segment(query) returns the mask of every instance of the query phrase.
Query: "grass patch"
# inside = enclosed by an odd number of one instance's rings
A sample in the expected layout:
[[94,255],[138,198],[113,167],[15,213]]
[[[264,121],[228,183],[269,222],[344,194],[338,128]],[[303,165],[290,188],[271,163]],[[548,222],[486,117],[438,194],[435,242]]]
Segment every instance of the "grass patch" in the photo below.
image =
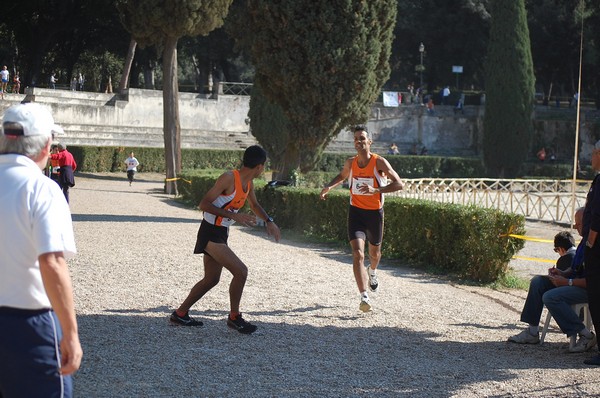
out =
[[503,276],[496,281],[485,286],[494,289],[504,289],[508,288],[511,289],[528,290],[529,286],[530,280],[516,275],[512,269],[507,274]]

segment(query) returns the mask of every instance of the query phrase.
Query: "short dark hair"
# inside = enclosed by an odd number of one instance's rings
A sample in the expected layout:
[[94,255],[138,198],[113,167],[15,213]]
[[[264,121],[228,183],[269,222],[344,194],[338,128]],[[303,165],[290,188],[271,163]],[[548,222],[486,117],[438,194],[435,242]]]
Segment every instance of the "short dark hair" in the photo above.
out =
[[265,150],[261,147],[257,145],[254,145],[247,148],[244,153],[243,160],[243,166],[250,168],[253,168],[257,166],[265,163],[267,158],[267,154]]
[[570,232],[566,231],[562,231],[558,233],[557,233],[554,238],[554,247],[557,248],[562,248],[566,250],[570,249],[570,248],[575,246],[575,242],[574,238]]
[[357,131],[364,131],[368,133],[368,131],[366,127],[367,126],[361,125],[356,125],[354,129],[355,133]]
[[359,131],[364,131],[366,134],[367,138],[371,139],[371,135],[369,131],[368,130],[365,125],[356,125],[354,129],[354,131],[355,133]]

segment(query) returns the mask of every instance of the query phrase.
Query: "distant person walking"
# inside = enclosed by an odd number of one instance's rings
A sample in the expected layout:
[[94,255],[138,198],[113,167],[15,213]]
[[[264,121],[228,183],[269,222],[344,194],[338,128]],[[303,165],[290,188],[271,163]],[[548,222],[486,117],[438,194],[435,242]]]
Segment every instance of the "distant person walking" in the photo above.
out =
[[137,167],[139,164],[138,160],[134,157],[134,152],[130,152],[130,153],[129,157],[125,160],[125,162],[127,169],[127,177],[129,181],[129,185],[131,186],[134,179],[134,177],[137,171]]
[[46,166],[54,133],[60,132],[48,110],[35,103],[15,105],[5,110],[0,137],[0,179],[2,186],[0,193],[0,336],[0,397],[73,397],[72,374],[78,370],[83,354],[78,333],[78,327],[74,307],[72,283],[66,261],[76,253],[71,213],[57,186],[40,171]]
[[69,201],[69,189],[75,185],[74,172],[76,170],[77,166],[72,154],[66,149],[66,145],[59,143],[51,157],[52,160],[58,160],[60,168],[59,175],[59,183],[68,204]]

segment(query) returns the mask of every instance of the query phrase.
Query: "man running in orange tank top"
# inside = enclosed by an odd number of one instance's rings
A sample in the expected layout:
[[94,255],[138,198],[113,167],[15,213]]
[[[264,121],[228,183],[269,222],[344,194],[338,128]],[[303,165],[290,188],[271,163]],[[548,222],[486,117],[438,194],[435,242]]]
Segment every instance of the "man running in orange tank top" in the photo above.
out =
[[[252,181],[263,173],[267,156],[263,148],[254,144],[245,150],[241,169],[226,172],[219,177],[212,188],[202,198],[199,207],[204,213],[197,237],[194,254],[204,253],[204,278],[194,285],[184,301],[170,316],[170,321],[175,324],[185,326],[202,326],[203,322],[189,317],[188,310],[209,291],[219,283],[223,267],[233,275],[229,288],[230,312],[226,322],[229,327],[243,334],[252,334],[258,328],[244,319],[240,311],[240,303],[248,272],[247,267],[228,245],[229,227],[236,222],[248,226],[256,225],[257,217],[265,222],[267,233],[279,243],[280,237],[280,230],[273,220],[258,203]],[[254,215],[238,211],[242,208],[247,200]]]
[[[364,312],[372,310],[367,290],[367,284],[372,292],[377,292],[379,285],[376,271],[381,257],[381,246],[383,235],[384,214],[383,212],[384,194],[402,189],[403,185],[398,175],[386,159],[370,151],[372,140],[366,128],[362,126],[357,126],[354,133],[354,144],[357,151],[357,155],[346,160],[342,170],[331,182],[324,187],[320,194],[321,199],[325,199],[330,190],[348,179],[350,188],[350,203],[348,215],[348,236],[352,250],[353,258],[353,270],[360,296],[360,302],[359,309]],[[370,260],[370,266],[368,272],[365,267],[365,241],[368,241],[368,248]]]

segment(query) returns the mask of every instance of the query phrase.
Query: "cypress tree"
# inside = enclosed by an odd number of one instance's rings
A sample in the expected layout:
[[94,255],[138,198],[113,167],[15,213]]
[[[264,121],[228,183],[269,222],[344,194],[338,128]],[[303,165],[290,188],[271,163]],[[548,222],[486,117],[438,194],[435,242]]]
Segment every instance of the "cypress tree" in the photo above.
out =
[[533,131],[533,115],[535,96],[533,65],[524,0],[492,0],[490,4],[491,24],[490,39],[486,64],[486,94],[483,148],[485,165],[489,176],[497,178],[513,178],[517,176],[521,165],[525,161],[530,148]]
[[[232,29],[238,42],[250,55],[256,70],[255,83],[259,85],[267,100],[280,106],[289,121],[289,138],[285,146],[285,162],[280,171],[280,177],[287,178],[289,171],[299,167],[303,172],[311,170],[319,160],[325,147],[339,132],[341,128],[357,123],[363,123],[369,118],[372,104],[376,99],[390,72],[389,61],[396,17],[396,0],[341,0],[305,2],[295,1],[248,0],[246,9],[241,13],[237,27]],[[261,139],[263,146],[268,145]]]

